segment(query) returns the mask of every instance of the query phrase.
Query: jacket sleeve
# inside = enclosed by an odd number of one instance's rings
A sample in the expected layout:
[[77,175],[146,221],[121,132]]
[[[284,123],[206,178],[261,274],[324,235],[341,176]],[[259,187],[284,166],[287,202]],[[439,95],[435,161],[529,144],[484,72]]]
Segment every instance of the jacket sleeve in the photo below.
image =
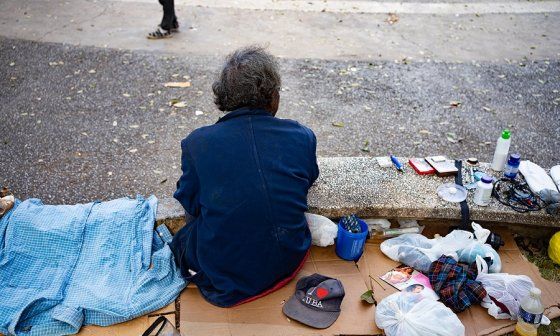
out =
[[315,134],[309,128],[309,132],[311,137],[311,175],[310,186],[316,181],[319,176],[319,170],[317,162],[316,150],[317,142]]
[[181,162],[182,174],[177,183],[177,189],[174,194],[174,198],[178,200],[188,214],[194,217],[198,217],[200,210],[200,202],[199,193],[200,191],[199,180],[193,160],[189,152],[184,139],[181,144],[182,150]]

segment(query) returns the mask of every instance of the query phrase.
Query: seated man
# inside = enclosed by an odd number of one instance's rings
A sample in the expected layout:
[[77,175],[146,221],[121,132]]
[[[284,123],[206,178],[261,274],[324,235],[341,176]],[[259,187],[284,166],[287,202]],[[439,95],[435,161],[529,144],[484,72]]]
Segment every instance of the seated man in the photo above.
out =
[[177,233],[170,245],[184,277],[197,285],[204,297],[212,304],[223,307],[229,307],[250,301],[280,288],[295,276],[305,261],[310,245],[310,234],[304,214],[307,209],[307,192],[319,175],[316,159],[316,137],[310,129],[294,121],[275,117],[279,104],[281,80],[275,58],[260,47],[248,47],[236,51],[228,57],[213,88],[217,108],[228,113],[215,124],[197,129],[182,141],[182,172],[174,196],[194,219]]

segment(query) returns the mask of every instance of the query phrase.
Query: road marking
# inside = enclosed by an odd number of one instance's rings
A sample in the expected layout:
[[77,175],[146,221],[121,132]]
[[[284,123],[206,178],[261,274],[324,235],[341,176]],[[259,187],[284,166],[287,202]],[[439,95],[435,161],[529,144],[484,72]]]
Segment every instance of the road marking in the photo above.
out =
[[[516,2],[487,2],[440,3],[398,2],[392,2],[349,0],[310,0],[306,1],[290,0],[176,0],[175,5],[198,6],[216,8],[228,8],[262,10],[286,10],[310,12],[320,12],[325,11],[343,13],[369,13],[374,14],[385,13],[420,14],[508,14],[541,13],[560,12],[560,1]],[[152,3],[156,0],[113,0],[115,1]]]

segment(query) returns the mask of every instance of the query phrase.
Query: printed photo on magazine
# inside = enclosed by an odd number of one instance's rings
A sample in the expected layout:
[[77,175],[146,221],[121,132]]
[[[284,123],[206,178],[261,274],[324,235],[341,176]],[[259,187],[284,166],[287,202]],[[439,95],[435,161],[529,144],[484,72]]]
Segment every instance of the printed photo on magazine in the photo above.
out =
[[430,298],[435,300],[439,300],[438,295],[433,290],[430,284],[428,277],[408,266],[404,265],[399,265],[380,277],[383,280],[400,291],[407,292],[413,294],[419,294],[419,298]]

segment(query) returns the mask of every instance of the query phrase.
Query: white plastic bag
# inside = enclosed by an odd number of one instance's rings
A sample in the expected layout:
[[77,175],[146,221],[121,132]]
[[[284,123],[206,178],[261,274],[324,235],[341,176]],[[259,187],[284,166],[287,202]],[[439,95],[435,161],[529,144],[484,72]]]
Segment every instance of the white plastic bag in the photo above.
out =
[[479,224],[472,222],[474,233],[462,230],[454,230],[444,237],[437,236],[435,239],[429,239],[420,234],[406,234],[384,241],[380,246],[382,252],[393,260],[401,262],[422,272],[427,273],[431,263],[436,260],[442,255],[450,256],[456,260],[467,263],[471,263],[475,261],[477,255],[490,258],[492,262],[491,272],[499,272],[501,269],[501,261],[499,255],[490,245],[484,244],[490,232],[489,230],[482,228]]
[[312,240],[312,244],[317,246],[324,247],[334,244],[334,241],[337,236],[338,228],[336,224],[326,217],[319,215],[309,213],[305,213],[306,218],[311,234]]
[[460,230],[456,230],[444,237],[429,239],[420,234],[406,234],[384,241],[380,246],[382,252],[393,260],[401,262],[422,272],[427,272],[432,262],[436,260],[442,255],[447,255],[457,259],[457,255],[456,251],[464,248],[470,244],[473,240],[473,234],[469,232]]
[[387,297],[380,302],[376,309],[375,318],[376,325],[383,330],[387,336],[463,336],[465,333],[465,329],[455,313],[450,309],[440,302],[428,298],[424,298],[419,294],[404,292],[398,292]]
[[[498,273],[488,274],[485,262],[479,256],[477,259],[478,272],[477,281],[481,282],[488,295],[482,301],[481,306],[487,309],[490,315],[497,319],[506,319],[517,320],[521,300],[527,296],[531,288],[535,287],[533,282],[527,275],[514,275],[506,273]],[[509,313],[502,310],[494,301],[494,300],[504,305],[508,309]],[[545,325],[550,324],[550,320],[543,315],[541,324]]]

